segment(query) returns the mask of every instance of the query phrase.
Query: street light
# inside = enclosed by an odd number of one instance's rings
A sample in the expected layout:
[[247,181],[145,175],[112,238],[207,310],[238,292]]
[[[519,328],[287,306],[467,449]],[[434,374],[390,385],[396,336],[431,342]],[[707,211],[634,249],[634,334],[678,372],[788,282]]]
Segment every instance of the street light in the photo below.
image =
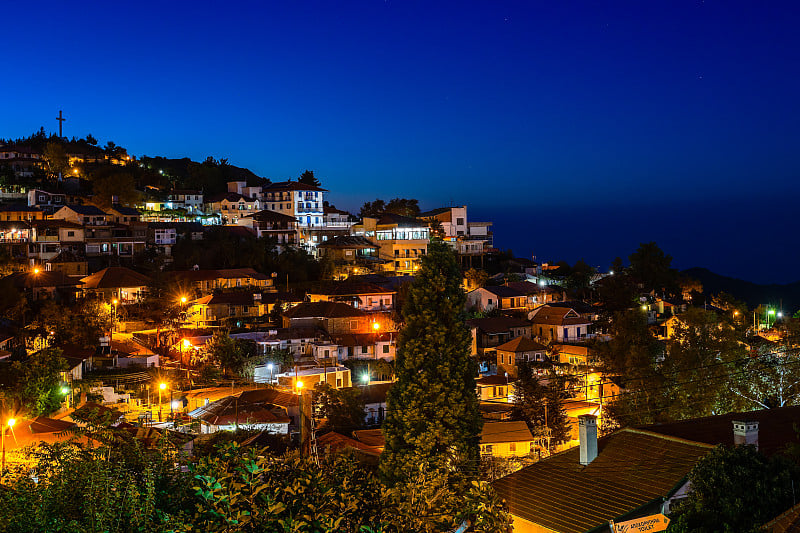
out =
[[302,388],[303,388],[304,384],[303,382],[298,380],[295,385],[299,392]]
[[266,366],[270,373],[269,383],[271,384],[272,382],[272,377],[273,369],[274,365],[272,363],[268,363]]
[[167,383],[164,382],[160,382],[159,385],[159,421],[161,421],[162,415],[162,391],[164,391],[167,387]]
[[2,464],[0,467],[0,481],[4,478],[6,458],[5,447],[5,440],[6,426],[11,430],[13,435],[13,427],[17,421],[13,418],[8,418],[6,425],[3,426],[1,435],[0,440],[2,440]]
[[370,380],[370,375],[369,373],[365,373],[362,377],[362,381],[363,381],[365,385],[369,384]]

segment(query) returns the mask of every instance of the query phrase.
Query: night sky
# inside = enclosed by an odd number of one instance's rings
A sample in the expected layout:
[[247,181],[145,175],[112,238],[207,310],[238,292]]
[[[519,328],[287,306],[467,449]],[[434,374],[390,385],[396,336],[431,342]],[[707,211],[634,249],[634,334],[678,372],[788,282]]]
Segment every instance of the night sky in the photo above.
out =
[[754,281],[800,280],[796,203],[800,189],[798,151],[800,112],[800,56],[797,44],[800,8],[796,2],[715,1],[669,2],[439,2],[422,1],[302,2],[162,2],[11,2],[3,6],[0,136],[15,138],[44,127],[54,132],[58,109],[65,110],[65,136],[93,134],[103,143],[111,139],[137,155],[202,158],[212,155],[275,180],[298,176],[306,167],[315,170],[336,206],[356,210],[365,199],[416,196],[425,210],[452,203],[470,205],[472,218],[495,219],[496,245],[541,260],[582,258],[604,268],[617,255],[627,256],[640,241],[657,240],[681,267],[701,266]]

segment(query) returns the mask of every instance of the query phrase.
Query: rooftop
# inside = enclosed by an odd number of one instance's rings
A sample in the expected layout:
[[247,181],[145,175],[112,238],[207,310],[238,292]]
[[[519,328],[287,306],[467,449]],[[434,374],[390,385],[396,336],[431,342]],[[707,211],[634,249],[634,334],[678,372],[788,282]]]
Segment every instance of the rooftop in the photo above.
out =
[[496,347],[496,350],[502,351],[515,352],[542,351],[546,351],[547,347],[524,336],[519,336],[501,345]]
[[607,524],[609,520],[617,519],[636,509],[670,494],[680,486],[696,462],[710,451],[711,446],[639,430],[625,429],[598,440],[598,456],[587,466],[579,463],[579,448],[575,447],[550,457],[494,482],[493,486],[500,496],[506,500],[513,515],[555,531],[567,533],[582,533]]
[[82,278],[83,288],[90,289],[100,289],[121,288],[140,287],[148,285],[152,281],[149,277],[127,268],[123,267],[108,267],[92,275]]
[[512,317],[489,317],[485,318],[480,318],[470,319],[466,321],[467,326],[471,328],[476,328],[488,334],[492,334],[507,333],[511,328],[526,327],[530,327],[532,323],[523,319]]
[[285,317],[297,319],[302,318],[332,318],[359,317],[368,316],[366,312],[355,308],[347,304],[338,302],[313,302],[315,303],[304,302],[284,312]]
[[527,425],[524,421],[504,421],[500,422],[484,422],[481,434],[480,444],[492,444],[513,442],[532,441],[533,437]]

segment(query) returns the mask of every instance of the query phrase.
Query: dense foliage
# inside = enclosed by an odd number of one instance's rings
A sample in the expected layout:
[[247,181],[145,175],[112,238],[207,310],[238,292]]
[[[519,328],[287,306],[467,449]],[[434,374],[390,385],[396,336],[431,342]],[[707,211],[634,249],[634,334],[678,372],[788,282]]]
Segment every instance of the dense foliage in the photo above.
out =
[[733,533],[747,533],[759,531],[763,525],[793,505],[795,497],[794,488],[800,481],[800,471],[797,464],[780,455],[767,458],[752,446],[725,447],[720,445],[699,461],[690,473],[691,491],[687,499],[679,505],[668,531],[676,533],[714,533],[718,532]]
[[391,488],[384,486],[370,469],[360,466],[350,455],[335,455],[318,462],[292,453],[277,456],[265,450],[243,449],[233,442],[216,448],[215,452],[185,465],[175,443],[160,439],[155,448],[147,448],[123,430],[91,434],[98,447],[73,444],[43,445],[32,453],[39,466],[33,476],[17,471],[6,478],[10,490],[0,491],[0,532],[29,533],[44,531],[55,533],[212,532],[373,532],[438,532],[450,530],[468,519],[480,533],[508,531],[509,515],[486,483],[462,483],[454,493],[446,476],[431,476],[423,471],[404,485]]
[[475,392],[476,362],[470,356],[470,335],[464,323],[466,298],[462,286],[462,277],[454,253],[442,241],[432,241],[411,286],[403,310],[405,326],[399,336],[395,369],[397,381],[389,391],[387,399],[387,417],[384,423],[386,447],[381,457],[381,470],[385,479],[393,481],[407,480],[422,468],[444,471],[461,468],[475,468],[478,463],[478,441],[482,424]]

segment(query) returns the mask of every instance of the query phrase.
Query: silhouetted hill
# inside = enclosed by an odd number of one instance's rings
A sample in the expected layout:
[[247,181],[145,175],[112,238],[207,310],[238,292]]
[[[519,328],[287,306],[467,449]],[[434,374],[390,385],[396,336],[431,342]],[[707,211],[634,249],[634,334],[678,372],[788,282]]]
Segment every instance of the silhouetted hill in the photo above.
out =
[[716,274],[705,268],[694,267],[683,271],[682,274],[701,282],[703,286],[703,292],[707,295],[712,295],[723,291],[731,294],[736,298],[747,303],[748,307],[754,308],[761,304],[779,305],[782,301],[784,311],[791,315],[800,308],[800,281],[787,284],[760,284]]

